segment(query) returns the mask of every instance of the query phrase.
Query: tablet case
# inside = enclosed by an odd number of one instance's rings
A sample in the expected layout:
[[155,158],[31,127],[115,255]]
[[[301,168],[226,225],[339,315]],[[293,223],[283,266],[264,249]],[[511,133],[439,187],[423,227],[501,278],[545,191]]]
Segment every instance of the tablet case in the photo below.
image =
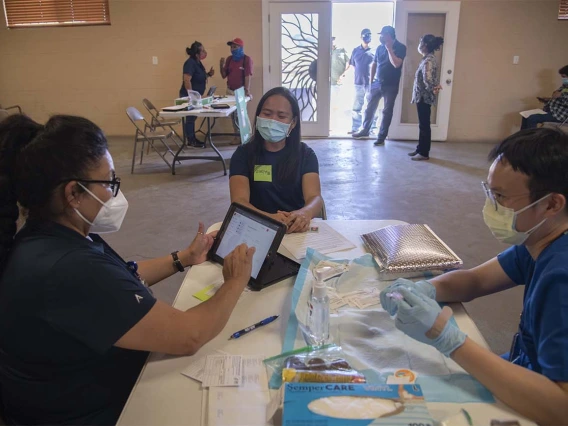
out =
[[218,263],[223,264],[223,258],[215,254],[220,244],[228,225],[232,218],[234,212],[238,209],[252,217],[258,217],[275,225],[279,228],[256,279],[251,277],[248,285],[253,290],[259,291],[264,288],[297,274],[299,270],[300,265],[294,261],[280,254],[277,251],[286,232],[286,226],[283,224],[273,219],[247,207],[237,203],[232,203],[225,217],[216,239],[212,247],[209,252],[209,258]]

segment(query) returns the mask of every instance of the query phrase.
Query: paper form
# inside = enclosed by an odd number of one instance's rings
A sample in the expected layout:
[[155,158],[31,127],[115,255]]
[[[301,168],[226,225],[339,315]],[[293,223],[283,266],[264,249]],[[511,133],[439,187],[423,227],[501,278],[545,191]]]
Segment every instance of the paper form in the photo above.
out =
[[207,352],[194,356],[191,363],[180,374],[198,381],[202,383],[205,366],[207,356],[212,355],[229,355],[225,352],[220,350],[216,350],[212,352]]
[[355,245],[353,244],[342,235],[329,226],[322,221],[313,222],[318,226],[318,232],[311,232],[288,234],[284,236],[282,244],[295,258],[299,260],[306,257],[306,251],[308,247],[312,248],[322,254],[330,253],[355,248]]
[[242,381],[242,358],[238,355],[207,355],[203,374],[202,387],[208,387],[239,386]]
[[525,118],[527,118],[532,115],[539,114],[546,114],[546,112],[544,110],[540,109],[532,109],[534,110],[529,110],[520,112],[520,115]]
[[242,356],[242,364],[243,379],[240,387],[209,387],[209,392],[207,412],[208,426],[264,426],[267,422],[267,409],[270,399],[266,370],[262,361],[265,356]]

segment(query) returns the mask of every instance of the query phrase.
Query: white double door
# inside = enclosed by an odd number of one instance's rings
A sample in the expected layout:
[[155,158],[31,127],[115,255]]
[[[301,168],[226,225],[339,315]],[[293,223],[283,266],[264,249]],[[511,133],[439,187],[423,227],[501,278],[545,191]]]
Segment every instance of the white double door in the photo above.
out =
[[[268,43],[264,47],[264,92],[275,86],[285,86],[295,94],[300,106],[303,136],[328,137],[330,127],[330,82],[332,1],[328,0],[304,2],[284,2],[276,0],[263,0],[263,6],[267,24],[264,31]],[[407,56],[404,62],[399,92],[389,133],[389,138],[414,140],[418,139],[418,120],[415,105],[410,104],[414,75],[421,58],[417,48],[420,37],[425,34],[443,35],[445,41],[443,48],[437,55],[439,63],[440,79],[443,89],[440,93],[437,106],[432,110],[432,140],[446,140],[448,132],[459,19],[460,1],[396,1],[395,6],[395,27],[398,40],[407,46]]]

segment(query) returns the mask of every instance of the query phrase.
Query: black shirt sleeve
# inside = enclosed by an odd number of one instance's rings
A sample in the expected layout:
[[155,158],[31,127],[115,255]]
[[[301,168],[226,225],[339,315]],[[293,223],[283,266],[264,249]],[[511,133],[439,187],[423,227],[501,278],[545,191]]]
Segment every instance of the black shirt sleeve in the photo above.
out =
[[146,315],[154,305],[156,301],[147,288],[122,265],[103,253],[96,253],[88,249],[80,249],[67,254],[54,265],[46,282],[47,288],[45,305],[47,321],[55,328],[72,336],[99,353],[105,353],[128,331]]
[[248,161],[248,151],[244,145],[238,147],[231,158],[230,165],[230,177],[237,175],[244,176],[250,178],[249,166]]
[[401,59],[404,59],[406,55],[406,50],[407,50],[405,45],[401,43],[398,43],[396,47],[395,52],[396,56]]
[[315,153],[312,148],[303,143],[303,154],[302,171],[302,175],[309,173],[319,173],[319,165],[317,157]]

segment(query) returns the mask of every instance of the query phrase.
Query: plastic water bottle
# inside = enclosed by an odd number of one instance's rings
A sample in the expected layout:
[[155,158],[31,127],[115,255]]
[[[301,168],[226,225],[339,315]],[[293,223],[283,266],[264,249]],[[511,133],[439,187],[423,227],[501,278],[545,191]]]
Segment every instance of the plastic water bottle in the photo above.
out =
[[308,311],[306,324],[308,332],[314,346],[320,346],[328,342],[329,336],[330,310],[329,299],[325,282],[317,280],[312,289],[312,293],[308,303]]

